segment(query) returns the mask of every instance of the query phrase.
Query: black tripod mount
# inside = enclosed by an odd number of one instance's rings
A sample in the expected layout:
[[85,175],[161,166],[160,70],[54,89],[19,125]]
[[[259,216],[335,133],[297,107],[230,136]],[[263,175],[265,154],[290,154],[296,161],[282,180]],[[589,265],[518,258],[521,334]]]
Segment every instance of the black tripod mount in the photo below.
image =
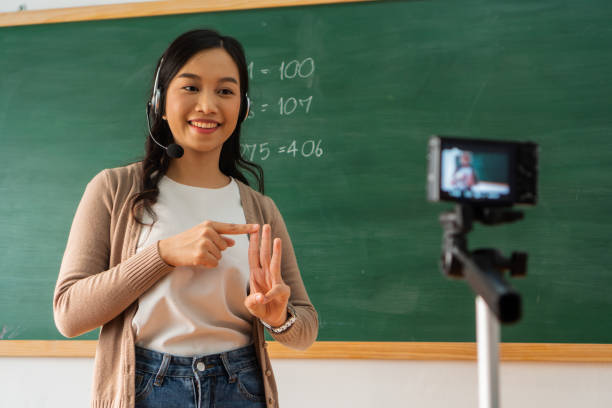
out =
[[525,277],[527,269],[527,252],[513,252],[510,258],[506,258],[498,249],[486,248],[469,251],[467,247],[467,235],[471,230],[475,221],[488,225],[496,225],[514,222],[523,218],[523,213],[508,207],[488,207],[469,204],[457,204],[454,211],[442,213],[439,217],[443,230],[442,252],[440,266],[444,275],[451,278],[465,278],[475,293],[483,298],[497,318],[503,323],[517,322],[521,316],[521,296],[503,277],[503,272],[509,270],[512,277]]

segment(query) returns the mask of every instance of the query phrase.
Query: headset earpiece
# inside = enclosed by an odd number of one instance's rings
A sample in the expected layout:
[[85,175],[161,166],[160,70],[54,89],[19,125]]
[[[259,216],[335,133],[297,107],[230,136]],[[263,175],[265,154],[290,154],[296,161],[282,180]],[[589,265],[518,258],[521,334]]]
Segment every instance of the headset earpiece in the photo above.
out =
[[155,115],[159,115],[160,111],[159,107],[160,105],[160,97],[161,93],[159,89],[156,89],[154,92],[152,99],[152,104],[154,111]]
[[243,115],[242,118],[242,122],[244,122],[248,117],[250,111],[250,107],[251,103],[250,99],[248,96],[248,94],[245,94],[246,106],[246,110]]
[[152,97],[150,103],[150,105],[153,109],[154,114],[157,115],[160,113],[160,107],[161,91],[158,86],[159,76],[163,61],[163,56],[159,63],[158,69],[156,75],[154,85]]
[[168,157],[177,159],[183,156],[184,152],[183,148],[179,145],[175,143],[170,143],[167,147],[158,142],[153,135],[151,131],[151,124],[150,122],[151,110],[153,110],[155,116],[159,115],[161,110],[160,107],[161,91],[158,86],[159,76],[163,60],[163,56],[159,63],[159,64],[155,78],[153,93],[151,99],[147,104],[146,112],[147,126],[151,139],[159,146],[164,149]]

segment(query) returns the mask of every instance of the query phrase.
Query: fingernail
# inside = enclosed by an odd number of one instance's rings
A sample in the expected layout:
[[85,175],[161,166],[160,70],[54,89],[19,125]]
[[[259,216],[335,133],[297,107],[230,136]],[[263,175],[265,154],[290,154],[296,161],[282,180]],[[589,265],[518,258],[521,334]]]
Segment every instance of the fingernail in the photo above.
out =
[[260,294],[256,295],[256,300],[259,302],[261,302],[263,298],[264,297]]

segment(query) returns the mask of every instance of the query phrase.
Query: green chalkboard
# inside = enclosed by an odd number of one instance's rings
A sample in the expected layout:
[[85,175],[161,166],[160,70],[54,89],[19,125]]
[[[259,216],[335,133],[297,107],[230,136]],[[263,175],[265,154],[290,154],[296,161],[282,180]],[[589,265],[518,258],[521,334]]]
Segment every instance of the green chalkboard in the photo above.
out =
[[87,182],[101,169],[127,164],[142,157],[146,126],[144,110],[155,61],[173,38],[191,28],[212,27],[241,39],[245,46],[252,76],[253,115],[244,126],[244,152],[265,167],[268,194],[275,199],[290,229],[305,283],[320,314],[320,340],[369,341],[474,341],[475,333],[473,296],[465,283],[443,279],[437,267],[441,238],[437,215],[451,205],[425,202],[426,148],[429,135],[438,134],[501,140],[533,140],[541,145],[540,203],[520,223],[496,228],[478,226],[470,236],[471,247],[494,246],[506,252],[522,250],[530,252],[529,275],[513,283],[523,293],[525,316],[519,324],[503,328],[503,341],[530,342],[612,343],[612,329],[601,320],[612,307],[611,222],[608,214],[612,199],[612,3],[605,0],[578,1],[534,0],[443,0],[359,3],[0,28],[0,339],[61,339],[52,318],[52,294],[73,214]]

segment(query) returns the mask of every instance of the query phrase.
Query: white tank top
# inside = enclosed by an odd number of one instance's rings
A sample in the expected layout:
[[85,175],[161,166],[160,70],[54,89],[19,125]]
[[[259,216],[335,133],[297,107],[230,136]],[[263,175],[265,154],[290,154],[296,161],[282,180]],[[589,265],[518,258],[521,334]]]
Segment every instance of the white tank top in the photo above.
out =
[[[136,345],[164,353],[182,356],[190,356],[218,353],[242,347],[251,343],[251,316],[244,304],[249,278],[248,255],[248,238],[246,234],[229,236],[237,243],[223,252],[217,268],[195,267],[177,267],[158,282],[139,298],[139,306],[132,323]],[[246,223],[237,182],[233,178],[227,186],[216,189],[193,187],[178,183],[165,176],[159,181],[159,196],[153,207],[157,220],[152,228],[146,225],[142,228],[137,247],[137,252],[159,240],[178,234],[206,220],[234,223]],[[149,225],[152,220],[146,213],[142,219]]]

